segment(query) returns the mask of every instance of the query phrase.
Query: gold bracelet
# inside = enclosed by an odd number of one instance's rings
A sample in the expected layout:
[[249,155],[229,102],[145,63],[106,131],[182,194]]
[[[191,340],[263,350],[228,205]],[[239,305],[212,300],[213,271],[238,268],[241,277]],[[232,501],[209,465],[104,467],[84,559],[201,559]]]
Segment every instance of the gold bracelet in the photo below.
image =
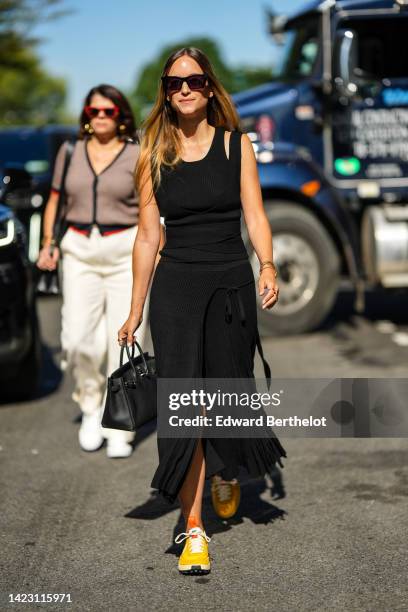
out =
[[49,245],[47,246],[55,245],[56,243],[55,239],[54,239],[51,237],[44,236],[42,239],[41,244],[42,247],[44,247],[46,242]]
[[272,268],[273,269],[275,278],[277,277],[277,271],[275,267],[275,266],[268,265],[263,267],[260,270],[259,274],[261,274],[262,273],[264,269],[268,268]]
[[276,278],[277,276],[277,272],[275,264],[271,261],[265,261],[260,264],[260,269],[259,273],[261,273],[262,272],[264,268],[270,267],[274,270],[275,276]]

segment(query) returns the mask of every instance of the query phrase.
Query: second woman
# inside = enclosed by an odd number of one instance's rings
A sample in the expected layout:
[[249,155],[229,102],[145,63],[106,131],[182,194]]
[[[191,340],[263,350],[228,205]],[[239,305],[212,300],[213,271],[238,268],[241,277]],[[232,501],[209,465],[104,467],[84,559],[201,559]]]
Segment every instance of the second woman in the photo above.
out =
[[[107,437],[107,457],[128,457],[131,453],[134,433],[101,428],[101,424],[107,375],[117,368],[119,352],[115,339],[117,327],[126,315],[132,284],[132,250],[138,227],[138,195],[135,189],[133,177],[139,154],[139,147],[133,115],[128,101],[120,91],[111,85],[101,84],[87,93],[81,114],[79,135],[73,151],[65,181],[67,230],[61,242],[63,282],[62,331],[62,346],[67,352],[68,364],[72,366],[76,387],[73,397],[78,401],[82,412],[82,421],[79,431],[79,442],[82,450],[97,451]],[[52,184],[52,190],[44,215],[44,239],[37,266],[50,270],[55,268],[59,255],[57,248],[51,256],[52,230],[55,219],[67,147],[64,142],[57,155]],[[143,346],[147,322],[145,316],[137,337]]]

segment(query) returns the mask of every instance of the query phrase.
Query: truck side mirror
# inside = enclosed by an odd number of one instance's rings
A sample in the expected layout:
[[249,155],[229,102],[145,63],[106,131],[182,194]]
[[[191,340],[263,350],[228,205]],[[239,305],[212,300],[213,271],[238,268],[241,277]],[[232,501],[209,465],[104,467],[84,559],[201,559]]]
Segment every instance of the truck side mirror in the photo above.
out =
[[286,35],[285,31],[285,27],[287,20],[287,16],[274,13],[272,10],[267,8],[265,9],[267,20],[269,23],[269,33],[273,36],[274,42],[278,45],[283,45],[285,41]]
[[357,33],[349,29],[341,29],[336,32],[333,53],[333,68],[334,82],[337,89],[342,95],[348,98],[353,97],[357,92],[358,88],[356,75],[357,63],[357,52],[358,44]]

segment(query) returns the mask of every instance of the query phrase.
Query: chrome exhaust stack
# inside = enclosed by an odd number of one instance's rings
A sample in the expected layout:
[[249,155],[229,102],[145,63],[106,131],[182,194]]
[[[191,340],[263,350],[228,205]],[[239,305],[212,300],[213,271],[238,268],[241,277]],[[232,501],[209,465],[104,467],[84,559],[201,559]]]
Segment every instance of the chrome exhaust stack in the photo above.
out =
[[363,263],[368,280],[372,283],[391,288],[408,287],[408,205],[383,205],[381,206],[370,206],[364,211],[361,228],[361,238]]

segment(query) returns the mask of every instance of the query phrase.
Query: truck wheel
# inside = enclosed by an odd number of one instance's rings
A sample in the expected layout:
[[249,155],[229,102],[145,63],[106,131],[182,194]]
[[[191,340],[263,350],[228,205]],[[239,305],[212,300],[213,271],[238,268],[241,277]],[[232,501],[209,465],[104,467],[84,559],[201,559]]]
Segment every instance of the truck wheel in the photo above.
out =
[[[273,237],[274,260],[278,269],[279,301],[271,310],[262,310],[260,297],[257,291],[259,329],[261,334],[283,335],[301,333],[315,329],[325,318],[331,309],[335,300],[340,279],[340,258],[333,240],[316,217],[302,206],[289,201],[265,201],[265,210],[271,225]],[[248,239],[247,246],[256,281],[259,276],[259,261]]]

